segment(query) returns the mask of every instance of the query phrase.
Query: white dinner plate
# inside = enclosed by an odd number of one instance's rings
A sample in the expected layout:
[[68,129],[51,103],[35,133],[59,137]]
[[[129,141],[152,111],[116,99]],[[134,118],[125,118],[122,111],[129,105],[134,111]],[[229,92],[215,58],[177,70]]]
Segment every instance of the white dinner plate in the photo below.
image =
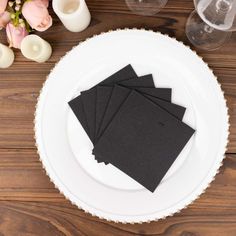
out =
[[[223,94],[215,76],[203,60],[190,49],[174,39],[162,34],[149,31],[133,29],[134,30],[124,29],[101,34],[93,37],[80,44],[63,57],[51,72],[42,89],[37,105],[35,119],[35,131],[36,143],[40,157],[49,176],[56,186],[70,201],[86,211],[101,218],[124,223],[143,222],[160,219],[173,214],[185,207],[201,194],[214,178],[223,160],[228,138],[228,116],[226,104]],[[127,64],[131,64],[139,76],[152,73],[156,87],[168,87],[173,89],[172,101],[187,108],[183,121],[197,130],[159,185],[153,194],[144,188],[125,174],[111,165],[98,164],[91,153],[92,145],[84,130],[68,106],[68,102],[82,91],[90,88],[98,83]]]

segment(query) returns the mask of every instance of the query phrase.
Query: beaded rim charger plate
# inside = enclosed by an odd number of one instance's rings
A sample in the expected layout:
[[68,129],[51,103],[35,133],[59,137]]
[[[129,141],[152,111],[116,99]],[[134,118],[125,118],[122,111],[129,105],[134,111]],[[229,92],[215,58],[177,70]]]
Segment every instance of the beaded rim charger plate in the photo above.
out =
[[[97,35],[79,44],[63,57],[51,72],[43,87],[39,97],[35,115],[35,138],[40,158],[47,173],[57,188],[74,204],[93,215],[112,221],[127,223],[144,222],[161,219],[174,214],[184,208],[199,196],[208,186],[214,178],[223,160],[228,140],[228,131],[229,127],[228,112],[224,96],[215,76],[204,61],[192,50],[176,40],[160,33],[150,31],[133,29],[127,29],[108,32]],[[68,102],[82,91],[88,89],[128,64],[131,64],[139,76],[152,73],[156,87],[168,87],[173,89],[172,101],[187,108],[183,121],[196,129],[196,133],[178,157],[161,182],[154,193],[147,190],[123,173],[111,165],[98,164],[91,153],[92,145],[88,137],[68,106]]]

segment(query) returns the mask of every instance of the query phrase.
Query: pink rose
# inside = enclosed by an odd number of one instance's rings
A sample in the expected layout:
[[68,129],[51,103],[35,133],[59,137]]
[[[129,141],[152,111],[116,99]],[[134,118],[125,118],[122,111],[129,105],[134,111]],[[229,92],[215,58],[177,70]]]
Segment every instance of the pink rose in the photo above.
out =
[[12,23],[8,23],[6,27],[6,31],[9,44],[10,47],[19,48],[20,48],[21,42],[22,41],[24,37],[28,35],[28,33],[25,27],[17,26],[16,28]]
[[41,1],[45,6],[46,7],[48,8],[49,4],[49,0],[41,0]]
[[0,0],[0,14],[4,12],[6,8],[8,1],[9,0]]
[[22,10],[22,13],[25,18],[29,24],[32,28],[37,30],[38,31],[44,31],[48,29],[52,24],[52,19],[50,15],[46,6],[48,5],[48,1],[44,0],[32,0],[24,3]]
[[0,29],[6,27],[6,26],[10,21],[11,20],[10,13],[6,11],[0,14]]

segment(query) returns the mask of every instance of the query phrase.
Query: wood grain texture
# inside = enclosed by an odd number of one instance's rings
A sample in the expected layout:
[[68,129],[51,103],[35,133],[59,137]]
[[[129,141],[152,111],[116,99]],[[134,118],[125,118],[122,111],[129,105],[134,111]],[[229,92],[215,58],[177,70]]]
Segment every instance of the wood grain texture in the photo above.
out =
[[[53,55],[47,63],[39,64],[29,61],[22,56],[20,52],[16,50],[16,59],[14,64],[10,69],[0,70],[0,235],[14,236],[25,235],[82,235],[96,236],[125,235],[204,236],[236,236],[236,230],[236,34],[234,34],[228,43],[217,51],[209,52],[196,50],[198,54],[206,61],[213,70],[224,90],[229,108],[231,128],[230,137],[226,159],[216,179],[202,196],[186,209],[175,215],[164,220],[147,224],[124,225],[107,222],[91,216],[78,209],[63,197],[49,180],[39,161],[34,144],[33,122],[35,106],[40,89],[48,74],[58,60],[74,46],[88,37],[113,29],[129,27],[145,28],[165,33],[189,45],[184,32],[186,20],[193,8],[193,0],[169,0],[168,4],[157,16],[151,17],[136,16],[126,8],[125,0],[87,0],[92,16],[92,22],[89,28],[81,33],[69,33],[62,25],[53,13],[54,23],[53,27],[49,30],[40,34],[53,45]],[[5,34],[0,31],[0,41],[6,42]]]

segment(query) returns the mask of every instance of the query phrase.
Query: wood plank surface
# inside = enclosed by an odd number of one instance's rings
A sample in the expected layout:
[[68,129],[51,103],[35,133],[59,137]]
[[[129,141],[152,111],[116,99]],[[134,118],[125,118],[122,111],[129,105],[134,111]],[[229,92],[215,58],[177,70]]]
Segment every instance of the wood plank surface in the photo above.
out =
[[[162,32],[178,39],[191,46],[187,40],[184,30],[187,17],[193,9],[193,0],[169,0],[168,4],[157,16],[149,17],[137,16],[128,10],[124,0],[88,0],[87,2],[92,14],[92,21],[90,27],[82,33],[71,33],[67,32],[53,12],[54,26],[47,31],[39,34],[53,45],[53,55],[47,63],[39,64],[29,61],[22,56],[20,52],[16,50],[16,59],[14,65],[8,69],[0,70],[0,235],[14,236],[23,235],[82,235],[96,236],[125,235],[203,236],[236,236],[236,230],[236,34],[233,34],[228,43],[218,50],[209,52],[195,49],[200,56],[206,61],[213,70],[225,93],[229,109],[231,126],[229,143],[226,158],[216,179],[203,195],[192,204],[178,214],[161,221],[144,224],[118,224],[109,222],[93,217],[74,206],[60,194],[50,181],[42,167],[38,157],[34,143],[33,123],[35,106],[40,89],[47,75],[62,56],[74,46],[85,39],[101,32],[105,32],[111,29],[124,28],[144,28]],[[6,42],[5,32],[0,31],[0,42]]]

